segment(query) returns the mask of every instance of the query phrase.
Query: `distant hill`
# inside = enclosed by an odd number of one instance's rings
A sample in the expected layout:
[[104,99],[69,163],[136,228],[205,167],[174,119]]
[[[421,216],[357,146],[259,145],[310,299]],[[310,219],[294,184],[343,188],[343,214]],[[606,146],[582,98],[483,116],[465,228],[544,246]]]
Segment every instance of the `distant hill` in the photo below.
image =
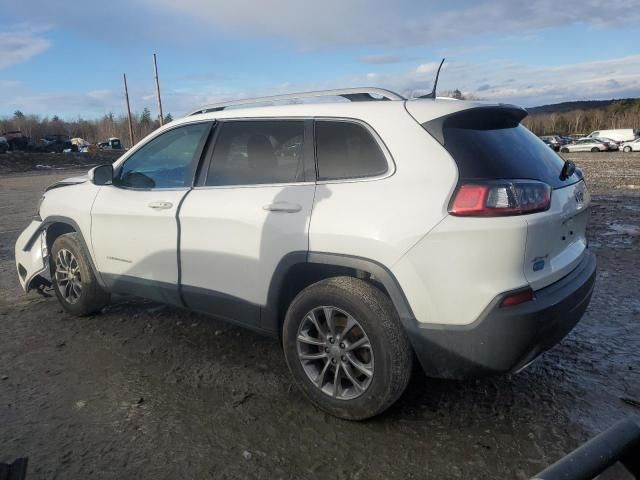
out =
[[593,110],[607,107],[614,103],[623,103],[632,102],[637,99],[627,98],[625,99],[597,100],[574,101],[551,104],[535,107],[527,108],[527,111],[531,114],[564,113],[577,110]]

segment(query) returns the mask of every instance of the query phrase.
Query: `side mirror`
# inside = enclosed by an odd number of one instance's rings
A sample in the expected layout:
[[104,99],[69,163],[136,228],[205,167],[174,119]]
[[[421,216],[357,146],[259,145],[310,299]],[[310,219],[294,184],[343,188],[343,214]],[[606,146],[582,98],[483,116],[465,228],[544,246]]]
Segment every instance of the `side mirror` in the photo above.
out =
[[111,184],[113,180],[113,175],[114,173],[112,164],[106,164],[97,166],[88,171],[88,176],[90,181],[94,184],[99,186]]

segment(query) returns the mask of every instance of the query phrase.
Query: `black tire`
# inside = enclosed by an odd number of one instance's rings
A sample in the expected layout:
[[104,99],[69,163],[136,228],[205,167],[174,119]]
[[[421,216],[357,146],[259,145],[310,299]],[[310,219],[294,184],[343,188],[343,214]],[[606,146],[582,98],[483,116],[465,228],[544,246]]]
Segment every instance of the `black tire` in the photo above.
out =
[[560,152],[563,153],[569,153],[569,149],[565,147],[564,147],[560,149]]
[[[78,233],[70,233],[59,236],[53,243],[50,254],[50,269],[53,288],[60,304],[69,313],[76,316],[86,316],[100,311],[109,301],[109,294],[99,285],[91,265],[90,260]],[[75,282],[80,284],[81,288],[79,293],[73,300],[66,297],[65,288],[57,278],[62,273],[56,274],[58,270],[57,260],[62,251],[70,252],[75,260],[77,273]]]
[[600,151],[598,147],[593,147],[591,150],[591,152],[598,152]]
[[628,153],[632,151],[632,148],[629,146],[627,146],[623,148],[623,152],[627,152]]
[[[318,282],[306,288],[297,295],[289,307],[283,326],[283,347],[288,366],[299,387],[311,402],[326,412],[337,417],[350,420],[363,420],[381,413],[394,403],[404,391],[410,379],[412,370],[413,354],[411,346],[394,307],[388,296],[374,286],[362,280],[350,277],[336,277]],[[298,351],[298,336],[301,323],[307,318],[309,313],[322,306],[330,306],[348,313],[359,323],[358,327],[368,338],[373,359],[371,363],[373,373],[366,388],[359,396],[349,399],[335,398],[315,385],[306,371]]]

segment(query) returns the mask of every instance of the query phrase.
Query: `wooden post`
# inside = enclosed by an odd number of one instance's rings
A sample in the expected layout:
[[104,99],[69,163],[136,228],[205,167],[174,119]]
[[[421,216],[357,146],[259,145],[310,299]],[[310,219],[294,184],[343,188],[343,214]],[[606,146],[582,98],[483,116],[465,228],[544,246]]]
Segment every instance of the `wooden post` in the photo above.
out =
[[126,74],[123,74],[124,80],[124,86],[126,103],[127,107],[128,117],[129,132],[130,148],[134,145],[135,141],[134,138],[132,118],[129,100],[128,91],[127,85]]
[[160,88],[158,75],[157,60],[155,52],[153,55],[154,67],[155,81],[156,85],[157,99],[159,111],[160,126],[164,126],[164,119],[161,99]]

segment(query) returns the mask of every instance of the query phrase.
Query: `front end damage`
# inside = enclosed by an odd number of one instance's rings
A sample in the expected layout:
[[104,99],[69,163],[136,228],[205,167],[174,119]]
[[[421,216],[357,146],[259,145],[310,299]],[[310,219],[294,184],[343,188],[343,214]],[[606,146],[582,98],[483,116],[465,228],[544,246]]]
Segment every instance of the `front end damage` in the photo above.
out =
[[48,278],[48,251],[46,239],[46,229],[42,221],[33,220],[17,239],[15,249],[16,266],[20,283],[24,291],[28,293],[32,289],[41,289],[50,285]]

